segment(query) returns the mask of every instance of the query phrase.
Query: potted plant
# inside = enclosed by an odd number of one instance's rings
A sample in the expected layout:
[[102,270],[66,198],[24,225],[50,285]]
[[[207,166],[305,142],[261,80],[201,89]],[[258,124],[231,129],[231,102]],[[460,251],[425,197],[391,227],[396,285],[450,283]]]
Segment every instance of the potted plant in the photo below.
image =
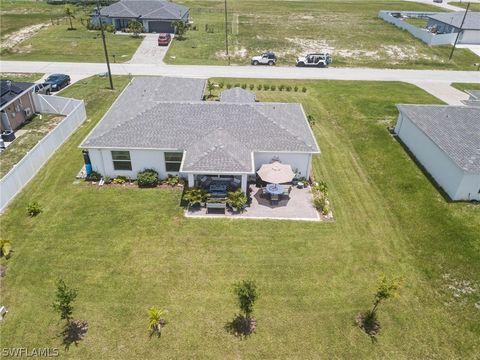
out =
[[198,188],[192,188],[186,190],[184,196],[184,200],[188,202],[190,207],[199,204],[200,206],[204,206],[207,198],[208,194],[204,189]]
[[231,207],[233,211],[237,212],[238,211],[242,211],[247,203],[248,200],[246,195],[239,189],[233,192],[229,192],[227,196],[228,196],[227,202],[230,207]]

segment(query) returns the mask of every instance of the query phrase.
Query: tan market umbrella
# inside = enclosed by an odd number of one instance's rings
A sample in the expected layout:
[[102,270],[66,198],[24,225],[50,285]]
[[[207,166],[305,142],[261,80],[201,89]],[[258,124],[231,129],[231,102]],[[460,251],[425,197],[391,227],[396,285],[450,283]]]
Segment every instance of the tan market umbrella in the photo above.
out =
[[282,164],[279,162],[274,162],[270,164],[265,164],[261,166],[261,167],[257,173],[263,181],[270,183],[274,183],[278,184],[290,182],[294,178],[295,174],[292,170],[291,166],[286,164]]

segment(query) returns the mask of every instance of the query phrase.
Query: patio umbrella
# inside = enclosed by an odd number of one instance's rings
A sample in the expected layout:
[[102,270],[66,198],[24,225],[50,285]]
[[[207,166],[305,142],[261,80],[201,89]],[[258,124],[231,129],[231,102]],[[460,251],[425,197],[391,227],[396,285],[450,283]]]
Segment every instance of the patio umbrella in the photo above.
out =
[[261,166],[261,167],[257,173],[263,181],[270,183],[275,183],[279,184],[289,182],[294,178],[295,174],[292,170],[291,166],[286,164],[282,164],[279,162],[274,162],[270,164],[265,164]]

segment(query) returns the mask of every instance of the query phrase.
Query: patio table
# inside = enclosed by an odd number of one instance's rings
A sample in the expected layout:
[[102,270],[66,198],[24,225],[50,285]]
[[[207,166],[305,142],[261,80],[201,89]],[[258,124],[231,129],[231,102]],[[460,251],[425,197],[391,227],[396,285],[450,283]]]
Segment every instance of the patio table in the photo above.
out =
[[282,185],[276,184],[267,184],[266,187],[267,192],[274,195],[279,195],[283,194],[284,188]]

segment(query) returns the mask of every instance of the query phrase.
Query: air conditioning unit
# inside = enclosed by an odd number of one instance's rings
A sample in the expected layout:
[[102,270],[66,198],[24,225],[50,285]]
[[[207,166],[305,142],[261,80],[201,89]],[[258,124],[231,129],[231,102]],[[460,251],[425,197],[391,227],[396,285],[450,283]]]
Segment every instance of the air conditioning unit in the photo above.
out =
[[26,117],[28,117],[32,115],[32,111],[31,108],[25,108],[24,111]]

